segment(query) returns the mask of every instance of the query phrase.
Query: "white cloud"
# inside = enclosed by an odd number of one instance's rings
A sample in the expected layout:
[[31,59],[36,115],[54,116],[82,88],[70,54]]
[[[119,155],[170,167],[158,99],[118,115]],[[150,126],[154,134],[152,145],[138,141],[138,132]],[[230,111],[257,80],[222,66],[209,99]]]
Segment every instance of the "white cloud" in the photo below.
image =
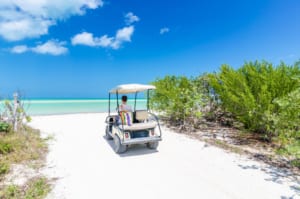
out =
[[32,47],[32,51],[40,54],[44,54],[59,55],[65,54],[69,51],[68,50],[65,46],[64,48],[65,42],[59,42],[56,40],[50,40],[45,43],[37,46],[33,48]]
[[[72,37],[71,40],[72,45],[84,45],[94,47],[105,47],[115,49],[119,49],[124,42],[131,42],[131,38],[134,32],[134,27],[135,26],[131,25],[118,30],[117,31],[115,35],[116,36],[110,37],[108,35],[104,35],[100,37],[95,37],[92,33],[84,32],[78,34]],[[135,22],[139,21],[139,18],[131,12],[130,12],[125,15],[125,20],[126,24],[131,24]]]
[[48,20],[38,19],[20,19],[22,20],[10,21],[2,23],[0,21],[0,35],[6,39],[7,40],[11,41],[15,41],[23,39],[26,37],[30,38],[40,36],[38,35],[43,35],[48,33],[48,27],[53,24],[55,23],[53,22]]
[[48,33],[49,27],[55,25],[58,20],[63,20],[74,15],[84,15],[87,9],[95,9],[104,5],[102,0],[0,0],[0,36],[9,41],[16,41],[21,40],[27,38],[35,38]]
[[16,53],[19,54],[24,53],[30,51],[40,54],[48,54],[56,56],[60,55],[65,54],[69,51],[68,50],[65,46],[64,48],[65,42],[60,42],[56,40],[50,40],[46,42],[46,43],[38,45],[35,47],[29,47],[25,45],[21,45],[13,47],[11,50],[12,53]]
[[118,30],[115,36],[113,37],[109,37],[106,35],[104,35],[100,37],[94,37],[92,33],[84,32],[76,35],[72,38],[71,39],[72,45],[83,45],[95,47],[109,47],[115,49],[119,49],[121,45],[125,42],[130,42],[134,31],[134,26],[129,26]]
[[114,41],[111,46],[114,49],[119,49],[122,44],[122,43],[127,42],[131,42],[131,37],[134,31],[134,27],[132,26],[128,26],[130,27],[125,27],[117,31]]
[[130,12],[126,14],[125,17],[125,23],[128,25],[133,24],[131,23],[138,22],[140,20],[138,16],[135,15],[131,12]]
[[131,37],[134,31],[134,27],[132,26],[128,26],[130,27],[125,27],[117,31],[116,38],[116,40],[123,41],[131,41]]
[[19,54],[27,52],[29,49],[26,45],[18,45],[20,46],[16,46],[11,49],[11,52],[14,53]]
[[100,40],[99,38],[95,39],[96,42],[99,46],[104,47],[108,47],[112,44],[114,39],[113,37],[108,37],[107,35],[105,35],[101,37],[100,36]]
[[169,32],[171,30],[169,28],[165,27],[160,29],[160,33],[161,35]]
[[99,38],[95,37],[94,37],[92,33],[84,32],[79,34],[78,34],[74,36],[71,40],[72,45],[85,45],[94,47],[95,46],[107,47],[111,45],[113,42],[114,38],[110,37],[109,37],[106,35],[103,36]]
[[92,46],[96,46],[96,44],[95,40],[93,36],[93,34],[86,32],[81,33],[76,35],[71,39],[72,45],[83,45]]

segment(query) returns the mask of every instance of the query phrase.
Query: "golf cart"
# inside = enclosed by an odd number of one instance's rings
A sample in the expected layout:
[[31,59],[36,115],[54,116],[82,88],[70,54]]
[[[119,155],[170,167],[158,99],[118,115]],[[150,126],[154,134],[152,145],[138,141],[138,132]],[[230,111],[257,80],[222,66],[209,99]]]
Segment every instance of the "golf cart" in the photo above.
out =
[[[113,89],[109,91],[109,102],[108,115],[106,119],[106,139],[113,139],[115,144],[114,149],[116,153],[124,153],[129,145],[138,144],[146,144],[148,148],[152,149],[156,149],[158,146],[158,142],[162,140],[162,135],[160,125],[158,119],[156,115],[150,112],[149,107],[149,91],[155,89],[155,86],[150,85],[134,84],[123,84],[125,85],[120,85]],[[134,107],[133,112],[120,111],[119,104],[119,94],[135,94]],[[136,110],[137,94],[140,92],[147,92],[147,110]],[[111,114],[111,97],[112,93],[116,95],[117,105],[116,114]]]

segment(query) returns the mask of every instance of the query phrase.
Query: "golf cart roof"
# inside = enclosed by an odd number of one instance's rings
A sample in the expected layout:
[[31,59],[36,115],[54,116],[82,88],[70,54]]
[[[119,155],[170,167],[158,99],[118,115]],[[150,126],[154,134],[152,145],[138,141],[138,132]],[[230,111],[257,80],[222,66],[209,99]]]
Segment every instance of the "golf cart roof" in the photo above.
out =
[[156,89],[156,87],[152,85],[135,84],[122,84],[124,85],[119,85],[111,90],[110,89],[110,93],[116,93],[118,92],[120,94],[124,94],[131,93],[140,92],[153,89]]

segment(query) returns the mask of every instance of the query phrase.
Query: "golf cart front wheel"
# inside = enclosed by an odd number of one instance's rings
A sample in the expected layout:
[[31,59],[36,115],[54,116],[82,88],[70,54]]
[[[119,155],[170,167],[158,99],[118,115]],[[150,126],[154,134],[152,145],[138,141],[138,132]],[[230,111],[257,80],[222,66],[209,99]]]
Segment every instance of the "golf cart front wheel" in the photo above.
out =
[[150,149],[157,149],[157,148],[159,144],[158,142],[149,142],[151,143],[147,143],[147,147]]
[[115,147],[114,149],[117,154],[119,154],[123,153],[127,150],[127,146],[126,145],[122,145],[120,139],[116,134],[113,138],[114,139]]

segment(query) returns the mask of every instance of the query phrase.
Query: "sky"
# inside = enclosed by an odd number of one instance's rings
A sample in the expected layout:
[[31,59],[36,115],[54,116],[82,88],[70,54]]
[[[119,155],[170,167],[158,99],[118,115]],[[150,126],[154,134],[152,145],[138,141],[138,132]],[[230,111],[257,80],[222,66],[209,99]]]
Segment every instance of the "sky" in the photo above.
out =
[[119,84],[132,83],[149,83],[166,75],[175,75],[196,76],[204,73],[217,71],[222,64],[228,64],[237,69],[246,61],[265,60],[277,64],[281,61],[292,64],[300,59],[300,0],[213,0],[209,1],[199,0],[180,1],[176,0],[153,0],[149,1],[133,0],[120,1],[102,0],[0,0],[0,97],[7,97],[15,91],[19,91],[28,98],[106,98],[109,90]]

